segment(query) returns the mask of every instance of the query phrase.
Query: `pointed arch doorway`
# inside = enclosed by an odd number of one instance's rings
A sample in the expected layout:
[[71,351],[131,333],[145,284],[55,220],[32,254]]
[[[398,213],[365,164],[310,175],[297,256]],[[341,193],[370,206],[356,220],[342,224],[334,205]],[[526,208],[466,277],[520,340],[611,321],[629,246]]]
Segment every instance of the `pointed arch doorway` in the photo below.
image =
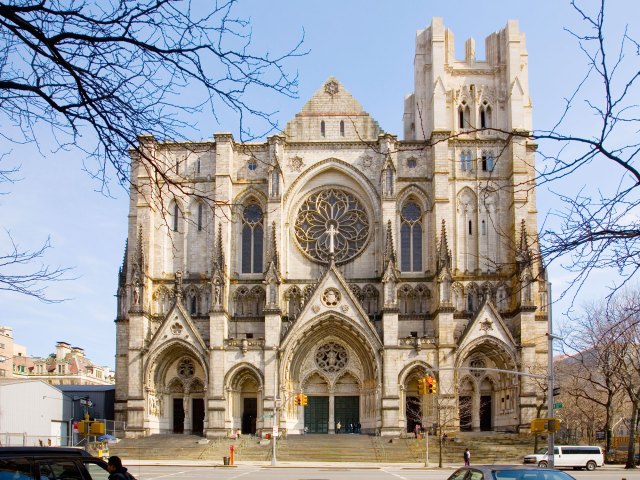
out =
[[[324,433],[374,433],[380,424],[381,416],[379,405],[379,384],[380,360],[376,343],[378,337],[370,337],[370,332],[363,330],[349,318],[336,312],[327,312],[297,331],[284,342],[281,364],[289,367],[282,372],[282,383],[287,386],[286,396],[291,399],[281,420],[291,432]],[[293,406],[293,398],[298,392],[307,395],[308,404],[304,409]]]
[[207,375],[207,371],[204,361],[193,349],[181,342],[174,342],[165,346],[150,357],[147,369],[147,375],[148,381],[146,391],[147,410],[145,414],[145,421],[149,433],[203,434],[206,423],[205,403]]

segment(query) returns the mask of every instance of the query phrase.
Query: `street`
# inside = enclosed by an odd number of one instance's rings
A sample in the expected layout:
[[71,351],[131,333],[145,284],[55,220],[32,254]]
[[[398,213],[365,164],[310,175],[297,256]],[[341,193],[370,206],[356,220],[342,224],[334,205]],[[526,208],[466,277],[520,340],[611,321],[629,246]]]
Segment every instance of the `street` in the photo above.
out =
[[[128,470],[139,480],[184,479],[214,478],[218,480],[355,480],[365,478],[369,480],[446,480],[454,469],[428,470],[416,467],[412,468],[385,465],[380,467],[376,466],[351,468],[346,463],[344,466],[280,467],[245,465],[234,467],[155,466],[133,466]],[[626,471],[620,467],[611,467],[607,466],[594,472],[567,470],[569,474],[580,480],[586,479],[593,480],[640,480],[640,470]]]

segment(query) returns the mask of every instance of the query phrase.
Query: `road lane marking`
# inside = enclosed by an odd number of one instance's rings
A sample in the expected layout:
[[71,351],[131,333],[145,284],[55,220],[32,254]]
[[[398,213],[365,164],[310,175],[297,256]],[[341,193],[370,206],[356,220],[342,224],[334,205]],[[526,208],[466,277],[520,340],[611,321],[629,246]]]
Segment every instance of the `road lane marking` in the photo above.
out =
[[388,474],[392,475],[393,476],[402,480],[408,480],[407,477],[405,477],[401,475],[391,472],[383,468],[381,470]]

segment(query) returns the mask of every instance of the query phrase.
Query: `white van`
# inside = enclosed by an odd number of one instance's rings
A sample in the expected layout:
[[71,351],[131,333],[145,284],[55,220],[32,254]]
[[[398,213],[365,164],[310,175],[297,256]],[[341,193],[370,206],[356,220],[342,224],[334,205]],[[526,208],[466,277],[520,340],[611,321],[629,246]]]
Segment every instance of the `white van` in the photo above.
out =
[[[600,447],[596,446],[570,446],[562,445],[554,447],[554,467],[559,468],[585,468],[591,472],[604,464],[604,456]],[[543,447],[534,454],[524,456],[524,464],[536,464],[540,467],[547,468],[549,461],[547,451],[547,447]]]

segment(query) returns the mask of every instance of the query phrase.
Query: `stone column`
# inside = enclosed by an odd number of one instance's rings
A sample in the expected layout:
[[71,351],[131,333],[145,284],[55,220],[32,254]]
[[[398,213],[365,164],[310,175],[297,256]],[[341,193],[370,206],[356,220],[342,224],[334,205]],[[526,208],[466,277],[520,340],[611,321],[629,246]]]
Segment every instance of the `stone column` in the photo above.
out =
[[335,397],[333,392],[329,392],[329,417],[328,433],[330,434],[334,434],[335,432],[335,419],[334,415],[335,405]]
[[480,411],[481,395],[478,389],[473,392],[472,401],[472,431],[480,431]]

